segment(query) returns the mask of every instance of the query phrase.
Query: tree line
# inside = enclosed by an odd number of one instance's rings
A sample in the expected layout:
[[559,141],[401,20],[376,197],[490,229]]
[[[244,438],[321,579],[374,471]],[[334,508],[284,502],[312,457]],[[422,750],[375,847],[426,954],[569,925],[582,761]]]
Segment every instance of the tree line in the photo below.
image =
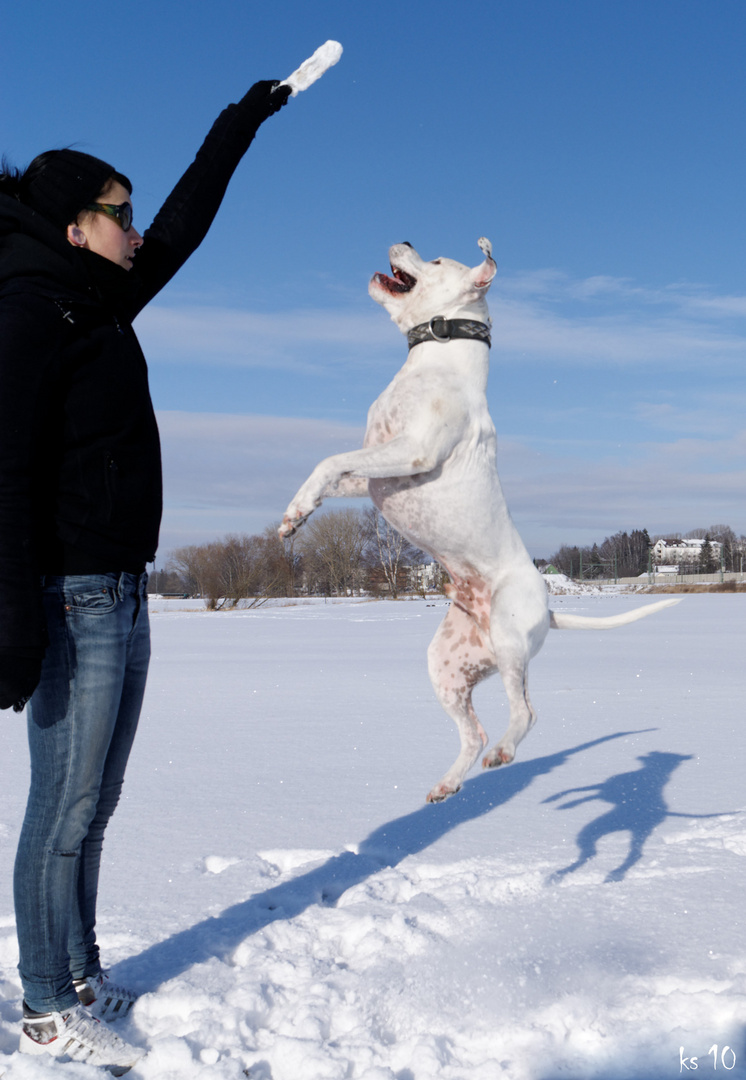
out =
[[695,559],[686,564],[677,558],[681,573],[713,573],[721,569],[721,559],[711,542],[720,543],[722,551],[722,566],[727,571],[741,571],[746,553],[746,535],[737,536],[729,525],[718,524],[706,529],[694,529],[687,533],[667,533],[650,536],[647,529],[634,529],[629,532],[622,531],[586,547],[563,545],[547,560],[535,560],[540,569],[548,565],[571,578],[593,579],[615,577],[635,577],[647,572],[652,566],[652,546],[660,539],[701,539],[705,541]]
[[424,592],[426,587],[443,588],[443,575],[439,568],[426,568],[427,556],[391,527],[374,506],[363,510],[347,508],[314,515],[291,540],[280,541],[276,526],[269,526],[261,535],[233,534],[203,544],[181,547],[170,552],[164,569],[153,572],[149,587],[157,593],[202,597],[209,608],[235,605],[242,600],[257,606],[271,597],[372,595],[396,598],[403,592]]
[[[346,508],[314,515],[291,540],[280,541],[276,526],[270,526],[260,535],[233,534],[206,543],[178,548],[169,553],[165,568],[152,573],[149,588],[156,593],[204,598],[208,607],[234,606],[240,601],[258,605],[273,597],[370,595],[396,598],[403,593],[442,592],[448,577],[440,567],[429,563],[428,557],[391,527],[374,506],[362,510]],[[595,579],[638,576],[650,570],[652,547],[659,538],[643,528],[619,532],[587,547],[563,545],[547,560],[534,560],[541,571],[549,565],[571,578]],[[695,529],[686,534],[665,533],[665,539],[705,539],[694,563],[680,565],[680,573],[713,573],[721,568],[721,560],[711,546],[713,540],[722,545],[722,564],[726,571],[742,571],[746,548],[746,535],[738,537],[728,525],[715,525],[707,529]]]

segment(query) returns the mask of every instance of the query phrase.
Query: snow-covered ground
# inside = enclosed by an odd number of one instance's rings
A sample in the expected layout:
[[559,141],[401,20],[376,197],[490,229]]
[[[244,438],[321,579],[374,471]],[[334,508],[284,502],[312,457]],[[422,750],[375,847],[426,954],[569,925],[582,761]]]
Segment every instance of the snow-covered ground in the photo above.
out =
[[[145,709],[123,799],[105,845],[98,934],[115,978],[144,992],[120,1033],[150,1051],[129,1075],[136,1080],[472,1080],[657,1080],[684,1075],[746,1076],[746,800],[743,758],[745,599],[734,595],[687,596],[678,607],[614,632],[553,632],[532,666],[531,687],[540,718],[512,765],[485,774],[476,769],[459,794],[441,805],[424,805],[424,796],[456,754],[456,730],[436,704],[426,674],[425,649],[444,613],[444,601],[311,603],[214,614],[153,604],[154,657]],[[95,1077],[91,1067],[22,1057],[16,1053],[20,1008],[11,891],[12,861],[24,804],[28,770],[23,721],[4,712],[0,786],[0,1071],[7,1080]],[[611,614],[649,601],[638,596],[553,596],[555,608],[589,614]],[[476,706],[494,742],[506,724],[506,703],[497,677],[479,687]]]

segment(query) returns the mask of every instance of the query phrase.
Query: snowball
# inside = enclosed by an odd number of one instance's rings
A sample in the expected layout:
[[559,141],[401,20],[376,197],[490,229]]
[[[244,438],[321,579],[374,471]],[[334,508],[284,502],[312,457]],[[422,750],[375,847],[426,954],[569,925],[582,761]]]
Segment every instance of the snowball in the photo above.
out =
[[291,86],[292,96],[296,96],[299,91],[304,90],[321,77],[325,71],[338,62],[342,54],[343,49],[340,43],[329,39],[315,51],[313,55],[302,63],[300,67],[279,84]]

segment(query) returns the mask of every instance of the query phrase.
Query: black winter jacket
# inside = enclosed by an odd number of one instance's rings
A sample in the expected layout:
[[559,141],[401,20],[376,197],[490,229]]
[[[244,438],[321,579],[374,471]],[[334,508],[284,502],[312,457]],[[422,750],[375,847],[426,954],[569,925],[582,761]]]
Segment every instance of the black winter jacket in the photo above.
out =
[[281,103],[268,104],[270,83],[258,83],[238,105],[230,105],[217,119],[194,161],[157,214],[129,271],[88,250],[73,247],[52,225],[13,198],[0,193],[0,649],[43,650],[44,632],[40,598],[40,574],[139,572],[155,557],[162,506],[160,444],[148,386],[147,366],[130,322],[170,279],[202,241],[220,205],[229,180],[263,120]]

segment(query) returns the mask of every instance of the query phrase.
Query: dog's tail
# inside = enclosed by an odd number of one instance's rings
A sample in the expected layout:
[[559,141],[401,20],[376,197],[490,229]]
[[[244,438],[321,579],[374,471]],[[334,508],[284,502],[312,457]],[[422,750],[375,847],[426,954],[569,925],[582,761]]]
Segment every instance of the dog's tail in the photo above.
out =
[[604,617],[590,617],[550,611],[550,626],[554,629],[577,629],[596,630],[613,629],[639,620],[666,608],[680,603],[680,598],[673,598],[664,600],[647,605],[619,615]]

